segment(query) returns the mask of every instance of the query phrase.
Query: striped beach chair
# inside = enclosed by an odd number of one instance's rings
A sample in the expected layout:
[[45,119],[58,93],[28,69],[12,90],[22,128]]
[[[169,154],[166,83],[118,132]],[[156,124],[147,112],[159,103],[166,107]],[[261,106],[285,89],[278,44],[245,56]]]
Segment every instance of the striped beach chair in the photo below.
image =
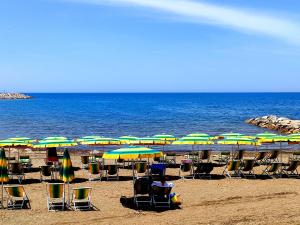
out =
[[289,164],[285,166],[284,166],[282,170],[284,174],[285,174],[289,177],[299,177],[299,173],[298,173],[297,169],[300,164],[300,161],[298,160],[291,160]]
[[193,161],[190,159],[184,159],[186,160],[182,160],[180,166],[179,171],[179,175],[181,178],[182,179],[186,178],[190,178],[194,179],[194,170]]
[[148,163],[145,161],[140,161],[142,162],[138,162],[134,163],[134,177],[136,178],[143,177],[146,176],[144,175],[149,176],[148,169]]
[[90,187],[82,187],[78,188],[73,188],[72,201],[74,209],[75,210],[90,210],[92,209],[91,196],[92,188]]
[[21,163],[17,162],[12,162],[14,163],[9,163],[8,166],[8,174],[11,180],[12,179],[14,178],[12,177],[17,177],[19,183],[21,184],[23,179],[25,179],[25,175],[24,171],[23,166]]
[[117,165],[107,165],[106,168],[106,176],[107,180],[119,180],[119,166]]
[[85,169],[89,167],[89,156],[87,155],[82,155],[81,158],[81,168],[84,169]]
[[49,165],[43,165],[45,166],[40,166],[40,180],[41,182],[44,181],[44,177],[50,177],[51,181],[54,177],[53,176],[53,170],[51,166]]
[[146,205],[150,206],[152,205],[151,190],[151,181],[148,179],[143,178],[139,178],[135,180],[134,185],[134,203],[137,208],[141,205]]
[[13,186],[5,186],[4,188],[7,194],[7,209],[18,209],[31,208],[29,199],[27,195],[23,186],[21,185],[15,185]]
[[200,154],[199,161],[200,162],[205,162],[203,161],[209,162],[210,161],[211,151],[209,150],[202,150]]
[[29,155],[24,155],[19,157],[19,161],[23,166],[23,167],[27,168],[31,168],[32,166],[32,164],[31,159]]
[[94,163],[89,163],[89,180],[92,181],[100,180],[101,181],[102,174],[101,173],[100,163],[98,162],[92,162]]
[[267,156],[268,152],[264,151],[259,151],[258,154],[255,159],[256,161],[256,165],[258,166],[262,164],[265,160],[266,156]]
[[263,172],[262,175],[267,175],[272,178],[276,177],[280,177],[281,179],[282,175],[282,163],[278,162],[272,162],[274,163],[270,163]]
[[47,205],[48,211],[64,210],[65,206],[65,184],[63,183],[48,183],[47,186]]
[[255,159],[244,159],[240,171],[242,175],[246,178],[256,178],[256,174],[255,176],[253,169],[255,164]]
[[240,149],[236,151],[233,157],[233,159],[238,160],[243,160],[244,154],[245,154],[245,150],[242,150]]
[[224,174],[230,178],[239,178],[241,177],[240,168],[241,161],[239,160],[230,160],[232,161],[228,161],[227,166],[226,164],[225,168],[223,172],[223,176]]

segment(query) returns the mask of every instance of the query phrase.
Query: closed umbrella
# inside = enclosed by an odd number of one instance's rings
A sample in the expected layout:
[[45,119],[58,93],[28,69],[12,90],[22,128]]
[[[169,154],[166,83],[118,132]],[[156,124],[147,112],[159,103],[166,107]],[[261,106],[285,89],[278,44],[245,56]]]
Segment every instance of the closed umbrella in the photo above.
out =
[[70,157],[68,149],[65,149],[64,151],[60,173],[61,178],[64,183],[67,183],[68,187],[68,204],[70,204],[70,187],[69,183],[75,178],[74,171]]
[[0,177],[1,187],[2,185],[1,190],[2,188],[1,193],[1,204],[3,208],[3,188],[4,190],[3,183],[4,183],[9,181],[7,165],[7,163],[5,155],[5,151],[2,147],[0,150]]

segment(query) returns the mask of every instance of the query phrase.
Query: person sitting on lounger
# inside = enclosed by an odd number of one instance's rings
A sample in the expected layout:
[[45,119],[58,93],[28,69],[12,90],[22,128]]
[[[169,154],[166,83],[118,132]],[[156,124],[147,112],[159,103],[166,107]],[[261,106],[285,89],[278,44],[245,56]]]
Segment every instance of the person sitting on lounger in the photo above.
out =
[[174,187],[174,184],[171,182],[167,182],[165,176],[161,176],[160,181],[153,181],[151,185],[151,186],[164,187],[169,188],[167,187],[172,188]]

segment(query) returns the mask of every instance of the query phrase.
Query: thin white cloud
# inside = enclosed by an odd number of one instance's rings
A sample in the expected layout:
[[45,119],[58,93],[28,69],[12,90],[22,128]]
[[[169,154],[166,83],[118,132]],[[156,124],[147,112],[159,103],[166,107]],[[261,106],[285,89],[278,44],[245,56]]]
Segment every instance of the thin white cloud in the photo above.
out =
[[180,16],[183,19],[192,19],[197,22],[202,23],[210,23],[217,26],[228,27],[242,32],[255,33],[277,38],[290,43],[300,45],[300,23],[289,19],[279,18],[274,15],[266,15],[266,13],[260,12],[255,12],[248,9],[236,8],[206,3],[198,1],[186,0],[66,0],[70,1],[91,4],[111,4],[135,6],[150,8],[156,10],[162,11]]

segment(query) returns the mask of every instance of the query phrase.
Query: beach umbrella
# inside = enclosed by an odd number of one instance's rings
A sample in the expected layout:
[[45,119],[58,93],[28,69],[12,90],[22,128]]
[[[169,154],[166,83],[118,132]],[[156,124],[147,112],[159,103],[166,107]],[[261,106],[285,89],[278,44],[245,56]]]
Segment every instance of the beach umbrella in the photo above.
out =
[[5,152],[3,148],[1,148],[0,151],[0,177],[1,187],[2,185],[1,190],[2,188],[1,193],[1,204],[3,208],[3,188],[4,190],[3,183],[4,183],[9,181],[7,165],[6,157],[5,156]]
[[58,136],[50,136],[52,137],[47,137],[42,140],[47,141],[58,141],[67,140],[67,138],[66,137]]
[[205,133],[191,133],[193,134],[189,134],[185,137],[205,137],[203,138],[207,137],[211,137],[211,136]]
[[243,145],[247,145],[258,146],[262,144],[258,141],[250,138],[240,137],[229,137],[227,138],[226,138],[217,142],[217,144],[224,145],[238,145],[236,146]]
[[[17,140],[7,139],[5,140],[1,140],[0,143],[0,147],[3,147],[8,148],[9,154],[9,159],[10,157],[10,152],[11,148],[29,147],[32,147],[32,144],[21,140]],[[19,153],[19,148],[18,150],[18,155]]]
[[[37,140],[26,137],[14,137],[12,138],[7,139],[9,140],[18,141],[22,141],[26,143],[31,144]],[[18,160],[20,156],[20,151],[19,151],[20,149],[18,148]]]
[[132,141],[138,140],[138,137],[132,136],[122,136],[118,138],[122,145],[123,144],[131,144],[131,140]]
[[74,140],[62,139],[45,139],[38,141],[39,142],[32,144],[33,148],[46,148],[63,147],[69,147],[76,146],[77,144]]
[[164,154],[161,151],[148,148],[144,147],[134,146],[128,146],[130,147],[122,148],[118,149],[107,152],[104,153],[103,156],[104,159],[129,159],[133,160],[137,159],[148,158],[160,157]]
[[77,139],[77,140],[80,144],[85,145],[120,145],[121,143],[121,141],[117,139],[101,137],[87,138],[83,137],[85,138]]
[[208,137],[196,137],[186,136],[188,137],[184,137],[177,140],[172,143],[174,145],[211,145],[215,143]]
[[162,140],[171,141],[175,141],[177,139],[174,135],[166,134],[158,134],[153,136],[154,138],[158,138]]
[[276,136],[277,136],[277,134],[268,132],[263,132],[265,133],[260,133],[255,135],[256,138],[261,139],[270,138]]
[[64,183],[67,183],[68,187],[68,204],[70,204],[70,187],[69,183],[75,178],[74,171],[70,157],[68,149],[65,149],[63,155],[62,163],[60,173],[61,178]]
[[151,137],[145,137],[141,138],[136,139],[138,140],[133,140],[129,142],[133,145],[148,145],[146,146],[153,145],[163,145],[170,144],[170,141],[163,140],[159,138]]

